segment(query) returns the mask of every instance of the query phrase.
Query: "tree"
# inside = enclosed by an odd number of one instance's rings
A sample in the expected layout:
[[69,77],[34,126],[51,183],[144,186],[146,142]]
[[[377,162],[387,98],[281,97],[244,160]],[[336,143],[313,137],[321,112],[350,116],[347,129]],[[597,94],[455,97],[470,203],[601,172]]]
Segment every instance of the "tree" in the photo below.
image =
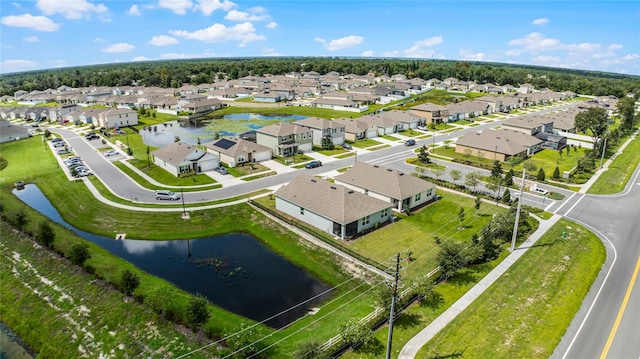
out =
[[48,129],[47,128],[44,132],[44,138],[47,139],[51,137],[51,131]]
[[419,276],[413,283],[413,287],[418,301],[420,305],[432,308],[436,308],[443,304],[444,300],[442,295],[436,291],[434,282],[429,277],[425,276]]
[[174,142],[180,142],[181,140],[181,138],[177,135],[175,135],[174,138]]
[[321,140],[321,145],[323,150],[332,150],[334,149],[334,145],[331,137],[329,136],[323,136]]
[[362,346],[365,346],[375,340],[373,333],[373,331],[364,324],[355,319],[351,319],[345,323],[341,325],[340,330],[341,335],[344,342],[352,348],[356,349]]
[[148,145],[146,148],[147,159],[148,163],[148,168],[150,168],[150,149]]
[[496,160],[495,162],[494,160],[494,164],[491,171],[491,176],[494,177],[502,177],[503,171],[500,162]]
[[607,116],[605,109],[592,107],[585,111],[578,113],[575,117],[575,125],[577,130],[584,132],[588,130],[591,131],[591,136],[595,145],[600,140],[607,130],[608,125]]
[[475,192],[476,188],[480,181],[480,179],[482,175],[480,172],[476,171],[468,173],[465,177],[465,185],[470,186],[472,187],[474,192]]
[[456,182],[460,179],[462,178],[462,171],[454,169],[453,168],[450,172],[450,175],[454,182],[454,184],[458,184]]
[[461,229],[464,229],[463,223],[465,218],[465,211],[463,206],[460,206],[460,208],[458,214],[458,218],[460,222],[460,226],[457,228]]
[[437,260],[440,266],[440,277],[443,279],[447,279],[454,275],[458,270],[470,262],[471,257],[469,252],[463,243],[450,240],[442,242],[440,246],[441,250],[437,255]]
[[512,169],[510,169],[505,175],[504,180],[504,184],[507,186],[512,186],[513,184],[513,177],[515,174],[514,170]]
[[431,162],[430,158],[429,157],[429,153],[425,145],[423,145],[418,151],[417,155],[418,161],[424,164],[427,164]]
[[22,207],[19,209],[14,213],[11,221],[14,226],[21,230],[24,228],[29,221],[29,219],[24,207]]
[[133,291],[139,286],[140,282],[140,277],[136,274],[126,269],[121,273],[121,279],[120,283],[123,293],[129,296],[132,295]]
[[557,179],[560,178],[560,172],[559,167],[555,166],[557,167],[555,168],[553,173],[552,176],[553,179]]
[[545,178],[546,176],[543,168],[540,168],[536,177],[537,181],[545,181]]
[[185,316],[187,321],[194,329],[201,325],[209,320],[210,316],[208,309],[208,300],[203,296],[199,294],[190,297],[187,307]]
[[445,170],[444,169],[433,167],[435,168],[430,168],[430,170],[432,173],[436,178],[437,179],[444,174]]
[[376,303],[381,307],[386,308],[390,308],[393,295],[393,287],[390,285],[384,283],[376,288],[377,298]]
[[167,317],[168,314],[174,310],[175,297],[176,293],[168,286],[164,286],[155,289],[146,295],[144,302],[153,310],[159,314],[163,317]]
[[501,200],[503,203],[508,204],[511,202],[511,193],[507,188],[504,192],[502,197]]
[[36,237],[37,242],[46,247],[50,248],[52,245],[55,238],[56,234],[52,226],[46,221],[41,221],[38,227],[38,231]]
[[293,357],[303,359],[322,359],[329,358],[329,355],[322,350],[323,343],[312,339],[313,340],[306,341],[299,344],[297,348],[294,352]]
[[89,250],[89,246],[85,243],[77,243],[72,246],[69,254],[69,258],[72,263],[76,265],[81,266],[85,263],[85,261],[91,258],[91,254]]
[[227,340],[227,345],[235,351],[235,358],[249,358],[249,357],[258,359],[263,358],[268,358],[269,356],[266,351],[262,351],[266,345],[262,340],[265,337],[258,331],[256,327],[246,324],[242,324],[241,328],[235,334],[230,336]]
[[617,101],[617,108],[620,115],[622,119],[622,128],[627,131],[631,131],[636,122],[635,107],[635,103],[633,98],[629,97],[625,97]]
[[481,206],[482,201],[480,197],[478,196],[476,196],[475,200],[474,209],[475,207],[476,211],[479,211]]

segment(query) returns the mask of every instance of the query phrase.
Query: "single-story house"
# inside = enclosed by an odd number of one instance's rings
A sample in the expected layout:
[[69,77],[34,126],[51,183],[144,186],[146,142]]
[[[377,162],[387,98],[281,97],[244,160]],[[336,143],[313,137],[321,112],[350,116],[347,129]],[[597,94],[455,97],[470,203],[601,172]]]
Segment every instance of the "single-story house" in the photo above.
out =
[[520,131],[509,129],[499,129],[497,130],[484,130],[480,132],[467,132],[461,137],[457,139],[456,144],[455,152],[465,154],[486,158],[492,160],[505,161],[514,156],[518,156],[524,158],[535,153],[540,150],[543,142],[542,140]]
[[377,136],[377,129],[371,126],[366,122],[359,119],[355,119],[342,117],[332,120],[344,126],[345,130],[345,140],[354,142],[360,140]]
[[29,132],[29,128],[26,126],[14,125],[9,122],[10,121],[2,120],[0,122],[0,143],[8,142],[12,141],[26,138],[30,137]]
[[176,142],[160,148],[152,152],[153,160],[155,164],[176,176],[188,173],[199,173],[212,170],[220,166],[220,159],[215,155],[193,145],[181,142]]
[[209,152],[219,157],[221,162],[225,163],[230,167],[235,167],[238,165],[249,162],[259,162],[271,159],[271,148],[237,137],[229,137],[208,142],[203,144]]
[[339,175],[334,178],[336,184],[342,185],[362,193],[381,200],[393,206],[394,210],[401,211],[408,209],[412,209],[428,202],[435,198],[435,185],[424,180],[406,173],[381,166],[368,164],[363,162],[357,162],[349,169],[344,173]]
[[368,196],[352,189],[304,174],[301,174],[286,185],[279,188],[274,194],[276,198],[276,209],[286,214],[342,239],[349,238],[390,220],[392,204],[376,198],[372,196]]

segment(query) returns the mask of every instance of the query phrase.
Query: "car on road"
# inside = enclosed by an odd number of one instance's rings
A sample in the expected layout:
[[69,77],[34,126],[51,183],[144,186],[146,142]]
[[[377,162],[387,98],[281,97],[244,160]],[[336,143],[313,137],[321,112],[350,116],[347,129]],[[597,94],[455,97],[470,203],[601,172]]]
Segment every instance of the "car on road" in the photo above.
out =
[[316,168],[322,166],[322,162],[317,160],[315,160],[306,164],[305,168],[309,169]]
[[85,139],[89,140],[98,139],[101,137],[95,133],[90,133],[86,135],[85,134]]
[[342,147],[345,149],[350,150],[352,149],[352,145],[348,143],[346,143],[346,142],[342,144]]
[[416,144],[416,141],[413,139],[409,139],[405,141],[405,146],[412,146]]
[[221,166],[214,169],[214,170],[220,174],[223,175],[227,175],[228,173],[227,169],[225,167]]
[[540,188],[537,187],[533,189],[533,192],[544,195],[546,195],[550,192],[546,190],[541,188]]
[[155,191],[155,196],[156,200],[178,200],[181,198],[180,195],[169,190],[159,190]]
[[106,157],[115,156],[119,154],[118,151],[114,150],[109,150],[107,151],[102,154]]

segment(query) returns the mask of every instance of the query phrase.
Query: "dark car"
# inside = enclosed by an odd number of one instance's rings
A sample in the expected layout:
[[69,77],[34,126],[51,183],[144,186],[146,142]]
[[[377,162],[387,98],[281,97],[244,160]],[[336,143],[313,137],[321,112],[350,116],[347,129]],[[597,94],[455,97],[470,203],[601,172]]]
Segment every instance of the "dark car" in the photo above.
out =
[[322,162],[320,161],[312,161],[308,163],[307,163],[305,167],[305,168],[309,169],[316,168],[322,166]]
[[215,168],[215,171],[222,175],[227,175],[228,173],[228,172],[226,168],[222,166]]
[[342,144],[342,147],[345,149],[350,150],[352,149],[352,145],[348,143],[346,143],[346,142]]
[[405,141],[405,146],[412,146],[416,144],[416,141],[413,139],[409,139]]

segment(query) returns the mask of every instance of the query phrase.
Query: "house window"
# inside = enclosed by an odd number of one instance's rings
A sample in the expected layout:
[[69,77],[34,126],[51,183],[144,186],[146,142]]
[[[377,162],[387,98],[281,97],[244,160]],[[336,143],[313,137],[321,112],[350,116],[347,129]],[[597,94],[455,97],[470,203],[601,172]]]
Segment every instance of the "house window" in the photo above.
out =
[[304,208],[300,208],[300,215],[304,215],[304,210],[305,212]]
[[388,208],[381,211],[381,218],[386,218],[388,215]]
[[364,226],[369,224],[370,222],[370,216],[367,216],[362,219],[362,225]]
[[421,197],[421,193],[419,193],[415,195],[415,197],[414,201],[420,201]]

